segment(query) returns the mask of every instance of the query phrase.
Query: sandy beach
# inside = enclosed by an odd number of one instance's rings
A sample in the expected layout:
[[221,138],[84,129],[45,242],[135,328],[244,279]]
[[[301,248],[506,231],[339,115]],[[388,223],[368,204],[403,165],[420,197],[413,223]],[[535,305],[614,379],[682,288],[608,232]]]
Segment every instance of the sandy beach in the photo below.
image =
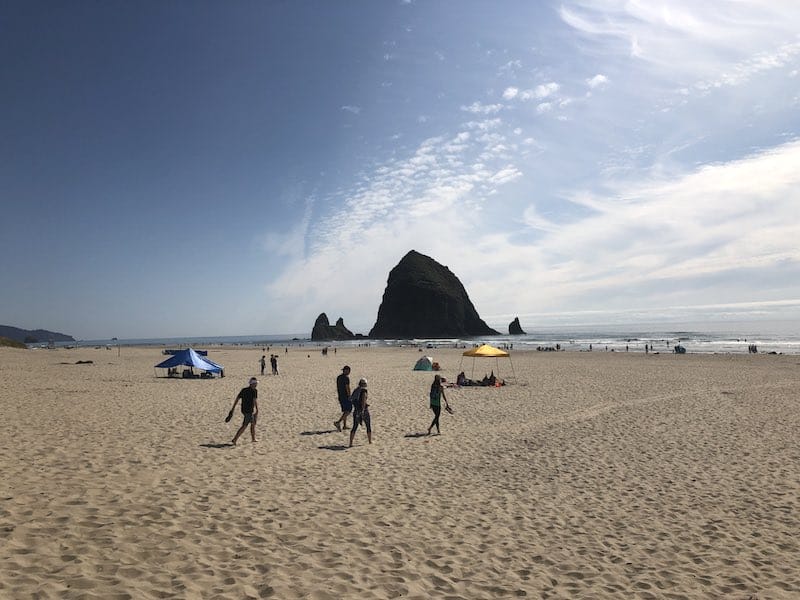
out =
[[[0,598],[311,598],[316,599],[451,598],[672,598],[797,599],[800,592],[800,356],[686,355],[596,352],[512,353],[516,382],[503,388],[447,388],[454,415],[442,414],[442,436],[423,436],[431,419],[427,396],[433,374],[410,370],[421,353],[415,348],[353,348],[324,356],[314,347],[279,349],[279,376],[259,376],[258,444],[246,432],[236,448],[228,445],[242,417],[223,422],[235,395],[259,369],[260,347],[209,348],[209,357],[225,366],[226,377],[209,380],[156,379],[153,366],[164,358],[158,348],[27,350],[0,349],[0,472]],[[358,430],[355,448],[347,449],[347,432],[336,432],[335,378],[344,364],[352,366],[351,381],[368,377],[374,433],[373,445]],[[455,381],[462,350],[431,350],[448,380]],[[494,359],[476,362],[476,377],[495,369]],[[512,374],[506,361],[500,361],[500,376]]]

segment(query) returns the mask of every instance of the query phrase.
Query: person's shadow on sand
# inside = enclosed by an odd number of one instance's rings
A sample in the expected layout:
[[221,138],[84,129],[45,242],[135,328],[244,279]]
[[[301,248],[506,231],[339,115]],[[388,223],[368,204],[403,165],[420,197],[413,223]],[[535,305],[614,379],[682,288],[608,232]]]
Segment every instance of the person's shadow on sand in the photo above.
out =
[[317,447],[322,450],[341,451],[346,450],[349,448],[347,446],[343,445],[324,445]]
[[235,446],[231,443],[227,442],[225,443],[210,443],[200,444],[201,447],[218,449],[227,448],[231,448]]
[[417,432],[413,433],[408,433],[403,436],[406,438],[412,438],[429,437],[429,435],[431,435],[426,432]]
[[304,436],[321,435],[333,433],[337,432],[336,431],[335,429],[328,429],[330,430],[325,430],[307,431],[301,432],[300,435]]

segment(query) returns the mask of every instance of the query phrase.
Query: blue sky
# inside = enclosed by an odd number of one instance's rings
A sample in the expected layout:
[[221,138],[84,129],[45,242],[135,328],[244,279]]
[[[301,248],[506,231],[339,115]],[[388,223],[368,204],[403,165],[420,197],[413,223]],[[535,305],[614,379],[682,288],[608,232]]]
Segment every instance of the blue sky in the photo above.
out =
[[482,318],[501,331],[516,315],[529,332],[538,326],[741,319],[797,319],[800,315],[800,3],[793,0],[736,1],[384,2],[345,2],[4,2],[0,7],[0,324],[47,328],[86,338],[308,333],[320,311],[365,334],[374,323],[389,270],[412,248],[448,266],[462,281]]

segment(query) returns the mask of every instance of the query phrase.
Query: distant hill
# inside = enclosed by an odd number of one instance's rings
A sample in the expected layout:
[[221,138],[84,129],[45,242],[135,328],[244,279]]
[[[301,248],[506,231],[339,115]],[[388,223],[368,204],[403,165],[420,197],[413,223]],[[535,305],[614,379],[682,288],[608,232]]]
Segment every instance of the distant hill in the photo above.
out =
[[19,342],[26,343],[45,343],[51,340],[55,342],[75,342],[73,337],[62,333],[54,332],[42,329],[32,330],[27,330],[11,326],[4,325],[0,325],[0,337],[4,337]]
[[16,348],[27,349],[27,347],[24,343],[4,337],[0,337],[0,347],[9,347]]

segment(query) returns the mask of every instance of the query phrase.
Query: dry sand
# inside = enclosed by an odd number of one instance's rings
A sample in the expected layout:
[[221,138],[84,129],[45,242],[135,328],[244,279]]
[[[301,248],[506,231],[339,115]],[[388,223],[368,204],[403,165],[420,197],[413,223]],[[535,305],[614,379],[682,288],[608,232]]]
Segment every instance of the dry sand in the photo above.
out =
[[[416,349],[350,348],[325,357],[311,347],[279,352],[280,377],[260,376],[258,444],[245,434],[236,448],[227,445],[242,418],[222,422],[236,394],[257,371],[261,348],[213,348],[209,357],[226,366],[224,379],[186,381],[153,377],[159,348],[43,350],[0,349],[0,472],[0,598],[416,598],[800,598],[800,356],[653,355],[616,353],[514,353],[517,384],[499,388],[447,389],[455,415],[442,414],[442,436],[422,437],[432,417],[426,402],[432,374],[410,371],[420,353]],[[353,450],[331,424],[338,415],[334,379],[344,364],[352,365],[351,380],[368,377],[375,438],[371,447],[360,430]],[[461,351],[450,349],[433,353],[448,379],[455,380]],[[495,365],[478,361],[480,376]]]

